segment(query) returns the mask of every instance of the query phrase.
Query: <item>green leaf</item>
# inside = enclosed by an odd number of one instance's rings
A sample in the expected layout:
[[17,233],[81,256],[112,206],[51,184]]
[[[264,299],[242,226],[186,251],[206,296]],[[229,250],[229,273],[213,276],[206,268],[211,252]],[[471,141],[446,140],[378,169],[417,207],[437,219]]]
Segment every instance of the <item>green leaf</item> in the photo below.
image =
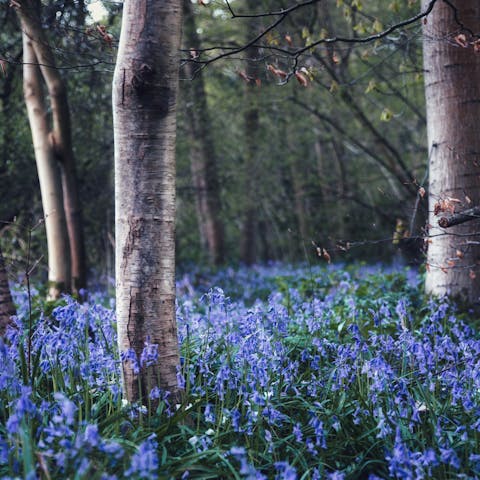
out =
[[382,32],[384,28],[381,22],[377,19],[375,19],[375,20],[372,27],[374,31],[378,33]]
[[384,122],[389,122],[393,117],[393,113],[390,109],[386,108],[384,108],[379,119]]
[[367,94],[377,89],[377,84],[375,80],[373,79],[371,79],[365,91],[366,95]]

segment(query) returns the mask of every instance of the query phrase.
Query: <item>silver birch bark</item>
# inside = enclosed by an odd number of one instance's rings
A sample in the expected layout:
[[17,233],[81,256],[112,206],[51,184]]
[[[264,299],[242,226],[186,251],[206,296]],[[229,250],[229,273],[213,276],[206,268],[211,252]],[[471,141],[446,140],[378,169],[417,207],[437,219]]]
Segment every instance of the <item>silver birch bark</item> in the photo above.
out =
[[[475,39],[471,38],[468,29],[474,32],[480,32],[480,3],[476,0],[457,0],[453,6],[441,1],[436,3],[424,26],[424,60],[429,160],[429,228],[428,265],[426,279],[426,291],[438,295],[449,294],[462,297],[469,302],[478,302],[480,291],[480,245],[474,233],[479,227],[478,222],[474,221],[446,229],[438,227],[438,210],[447,208],[466,209],[469,204],[480,205],[480,136],[477,131],[480,114],[480,55],[474,51],[472,43]],[[431,2],[422,0],[422,9]],[[463,31],[459,23],[464,25]]]
[[116,261],[116,289],[119,348],[122,353],[133,349],[140,358],[146,340],[158,345],[159,363],[140,370],[140,386],[130,361],[123,364],[124,394],[129,401],[143,400],[151,388],[158,386],[177,394],[176,368],[179,363],[179,354],[175,314],[175,154],[176,116],[182,0],[126,0],[124,4],[120,42],[113,83],[114,139],[115,143]]
[[50,130],[41,79],[41,75],[34,49],[32,40],[23,31],[23,66],[24,96],[31,130],[41,194],[47,239],[48,261],[48,298],[53,299],[58,298],[62,292],[70,291],[70,277],[71,273],[70,264],[69,246],[63,202],[63,196],[60,171],[54,155],[50,140]]
[[58,163],[60,168],[63,194],[63,200],[68,233],[71,267],[71,281],[67,282],[75,293],[86,286],[86,263],[83,233],[83,226],[76,174],[75,161],[71,139],[70,112],[66,87],[64,82],[57,68],[53,52],[41,23],[41,4],[36,0],[22,0],[19,4],[17,11],[21,21],[23,34],[28,38],[32,51],[30,52],[32,63],[38,64],[39,84],[43,78],[47,89],[51,114],[51,126],[48,131],[51,154]]

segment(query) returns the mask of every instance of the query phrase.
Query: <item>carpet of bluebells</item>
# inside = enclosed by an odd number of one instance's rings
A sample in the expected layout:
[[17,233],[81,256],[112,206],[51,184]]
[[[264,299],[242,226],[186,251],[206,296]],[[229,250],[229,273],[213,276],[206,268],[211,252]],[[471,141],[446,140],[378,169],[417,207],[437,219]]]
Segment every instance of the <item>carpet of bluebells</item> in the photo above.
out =
[[[422,294],[421,279],[414,271],[376,267],[292,267],[275,265],[248,269],[226,269],[209,275],[196,270],[178,278],[177,316],[182,359],[177,376],[186,400],[180,405],[171,404],[168,392],[152,391],[150,396],[160,401],[156,411],[122,402],[120,380],[120,356],[117,351],[113,303],[105,296],[93,293],[83,305],[67,297],[53,307],[42,302],[36,292],[29,296],[20,286],[14,291],[18,310],[17,324],[0,343],[0,479],[184,479],[188,478],[263,479],[419,479],[480,478],[480,339],[474,312],[460,311],[445,299],[430,300]],[[147,344],[148,354],[138,360],[141,368],[155,357],[155,348]]]

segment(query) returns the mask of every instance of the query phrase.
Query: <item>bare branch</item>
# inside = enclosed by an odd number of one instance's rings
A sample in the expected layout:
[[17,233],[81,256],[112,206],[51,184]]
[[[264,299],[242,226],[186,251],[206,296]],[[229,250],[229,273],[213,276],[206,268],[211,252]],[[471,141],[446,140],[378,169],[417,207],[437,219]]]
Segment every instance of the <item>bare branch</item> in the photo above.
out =
[[449,217],[441,217],[438,222],[439,226],[443,228],[448,228],[452,226],[460,224],[473,220],[480,218],[480,207],[477,206],[470,209],[465,210],[461,212],[456,213]]
[[281,16],[288,15],[292,11],[313,4],[317,3],[322,0],[309,0],[294,6],[286,9],[282,9],[278,11],[254,14],[239,14],[235,13],[228,0],[226,0],[227,7],[231,14],[231,18],[257,18],[273,16]]
[[[338,37],[338,36],[320,39],[301,48],[292,50],[258,44],[258,42],[285,20],[288,15],[294,11],[311,4],[316,3],[321,0],[310,0],[278,12],[274,12],[270,14],[259,14],[250,16],[278,15],[280,17],[254,38],[240,47],[236,48],[229,47],[225,48],[221,46],[210,48],[210,50],[224,50],[223,52],[206,60],[187,58],[181,60],[207,65],[221,59],[235,55],[244,51],[250,47],[262,48],[276,51],[292,57],[297,58],[306,52],[319,45],[326,44],[341,43],[358,44],[369,43],[384,38],[400,28],[408,26],[417,22],[430,14],[435,4],[439,0],[432,0],[424,11],[414,16],[393,25],[379,33],[363,37]],[[231,6],[227,4],[231,12]]]

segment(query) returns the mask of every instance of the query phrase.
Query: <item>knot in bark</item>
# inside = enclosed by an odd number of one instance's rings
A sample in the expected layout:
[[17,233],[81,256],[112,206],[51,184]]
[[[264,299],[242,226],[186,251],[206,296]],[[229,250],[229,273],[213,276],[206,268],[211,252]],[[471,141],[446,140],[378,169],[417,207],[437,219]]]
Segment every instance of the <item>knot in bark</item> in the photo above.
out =
[[147,64],[143,63],[139,68],[137,68],[133,75],[132,82],[132,86],[134,90],[141,91],[148,87],[155,73],[154,68]]

